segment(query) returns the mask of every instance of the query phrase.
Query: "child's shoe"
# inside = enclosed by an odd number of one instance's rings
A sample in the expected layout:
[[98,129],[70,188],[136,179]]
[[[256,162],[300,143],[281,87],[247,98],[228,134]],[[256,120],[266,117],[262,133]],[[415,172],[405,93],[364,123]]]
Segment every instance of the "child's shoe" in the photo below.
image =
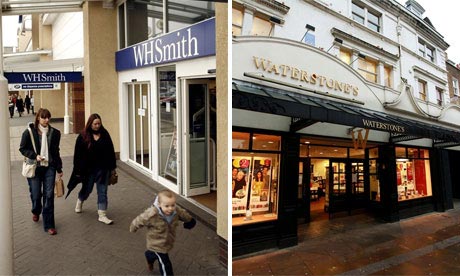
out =
[[150,272],[153,271],[153,263],[147,262],[148,266],[148,269]]

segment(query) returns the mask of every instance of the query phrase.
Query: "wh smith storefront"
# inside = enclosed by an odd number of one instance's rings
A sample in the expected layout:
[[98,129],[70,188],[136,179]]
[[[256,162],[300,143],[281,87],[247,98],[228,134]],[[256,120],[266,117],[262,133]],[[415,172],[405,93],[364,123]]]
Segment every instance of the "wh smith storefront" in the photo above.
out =
[[216,187],[216,96],[215,19],[212,18],[143,42],[116,52],[116,66],[119,76],[119,93],[121,129],[120,136],[120,159],[126,162],[174,192],[196,200],[211,213],[215,213]]
[[[293,41],[275,38],[251,37],[240,37],[233,40],[232,133],[232,207],[233,251],[235,256],[272,247],[285,247],[297,244],[297,224],[323,219],[330,219],[337,215],[351,215],[358,210],[366,210],[385,221],[396,221],[402,218],[433,211],[444,211],[453,207],[453,184],[456,179],[451,164],[459,159],[457,148],[460,143],[460,133],[449,123],[459,116],[458,109],[446,109],[442,118],[436,121],[396,112],[387,107],[392,100],[399,97],[401,104],[409,102],[412,91],[406,88],[390,91],[368,83],[347,64],[332,55],[313,47]],[[412,107],[407,105],[406,109],[410,111]]]

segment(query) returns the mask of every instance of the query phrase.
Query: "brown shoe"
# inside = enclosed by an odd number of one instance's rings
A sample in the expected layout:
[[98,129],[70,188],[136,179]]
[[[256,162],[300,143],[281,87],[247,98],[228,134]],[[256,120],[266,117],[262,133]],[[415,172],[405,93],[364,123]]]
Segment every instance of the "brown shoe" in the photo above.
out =
[[56,229],[52,228],[51,228],[47,230],[48,234],[52,235],[56,235],[57,233]]
[[33,217],[32,218],[34,222],[38,222],[39,220],[39,215],[33,214]]

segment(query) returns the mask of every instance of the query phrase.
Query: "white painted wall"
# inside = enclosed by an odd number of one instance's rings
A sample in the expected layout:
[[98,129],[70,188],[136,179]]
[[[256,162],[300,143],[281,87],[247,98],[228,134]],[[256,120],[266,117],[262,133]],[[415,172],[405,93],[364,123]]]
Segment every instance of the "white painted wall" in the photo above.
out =
[[54,60],[74,58],[84,58],[83,31],[83,12],[74,12],[72,13],[62,13],[57,16],[53,23],[52,28],[52,35],[53,57]]

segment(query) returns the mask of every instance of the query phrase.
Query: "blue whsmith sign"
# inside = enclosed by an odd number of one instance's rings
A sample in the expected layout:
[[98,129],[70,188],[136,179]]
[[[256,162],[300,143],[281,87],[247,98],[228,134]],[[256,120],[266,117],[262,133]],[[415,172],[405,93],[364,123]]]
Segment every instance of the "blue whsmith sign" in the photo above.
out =
[[8,79],[8,83],[25,84],[49,83],[68,82],[82,82],[82,72],[19,72],[9,73],[5,72],[4,75]]
[[215,18],[206,20],[179,30],[173,31],[167,34],[137,44],[116,52],[116,70],[120,71],[138,68],[146,66],[151,66],[191,59],[215,55]]

